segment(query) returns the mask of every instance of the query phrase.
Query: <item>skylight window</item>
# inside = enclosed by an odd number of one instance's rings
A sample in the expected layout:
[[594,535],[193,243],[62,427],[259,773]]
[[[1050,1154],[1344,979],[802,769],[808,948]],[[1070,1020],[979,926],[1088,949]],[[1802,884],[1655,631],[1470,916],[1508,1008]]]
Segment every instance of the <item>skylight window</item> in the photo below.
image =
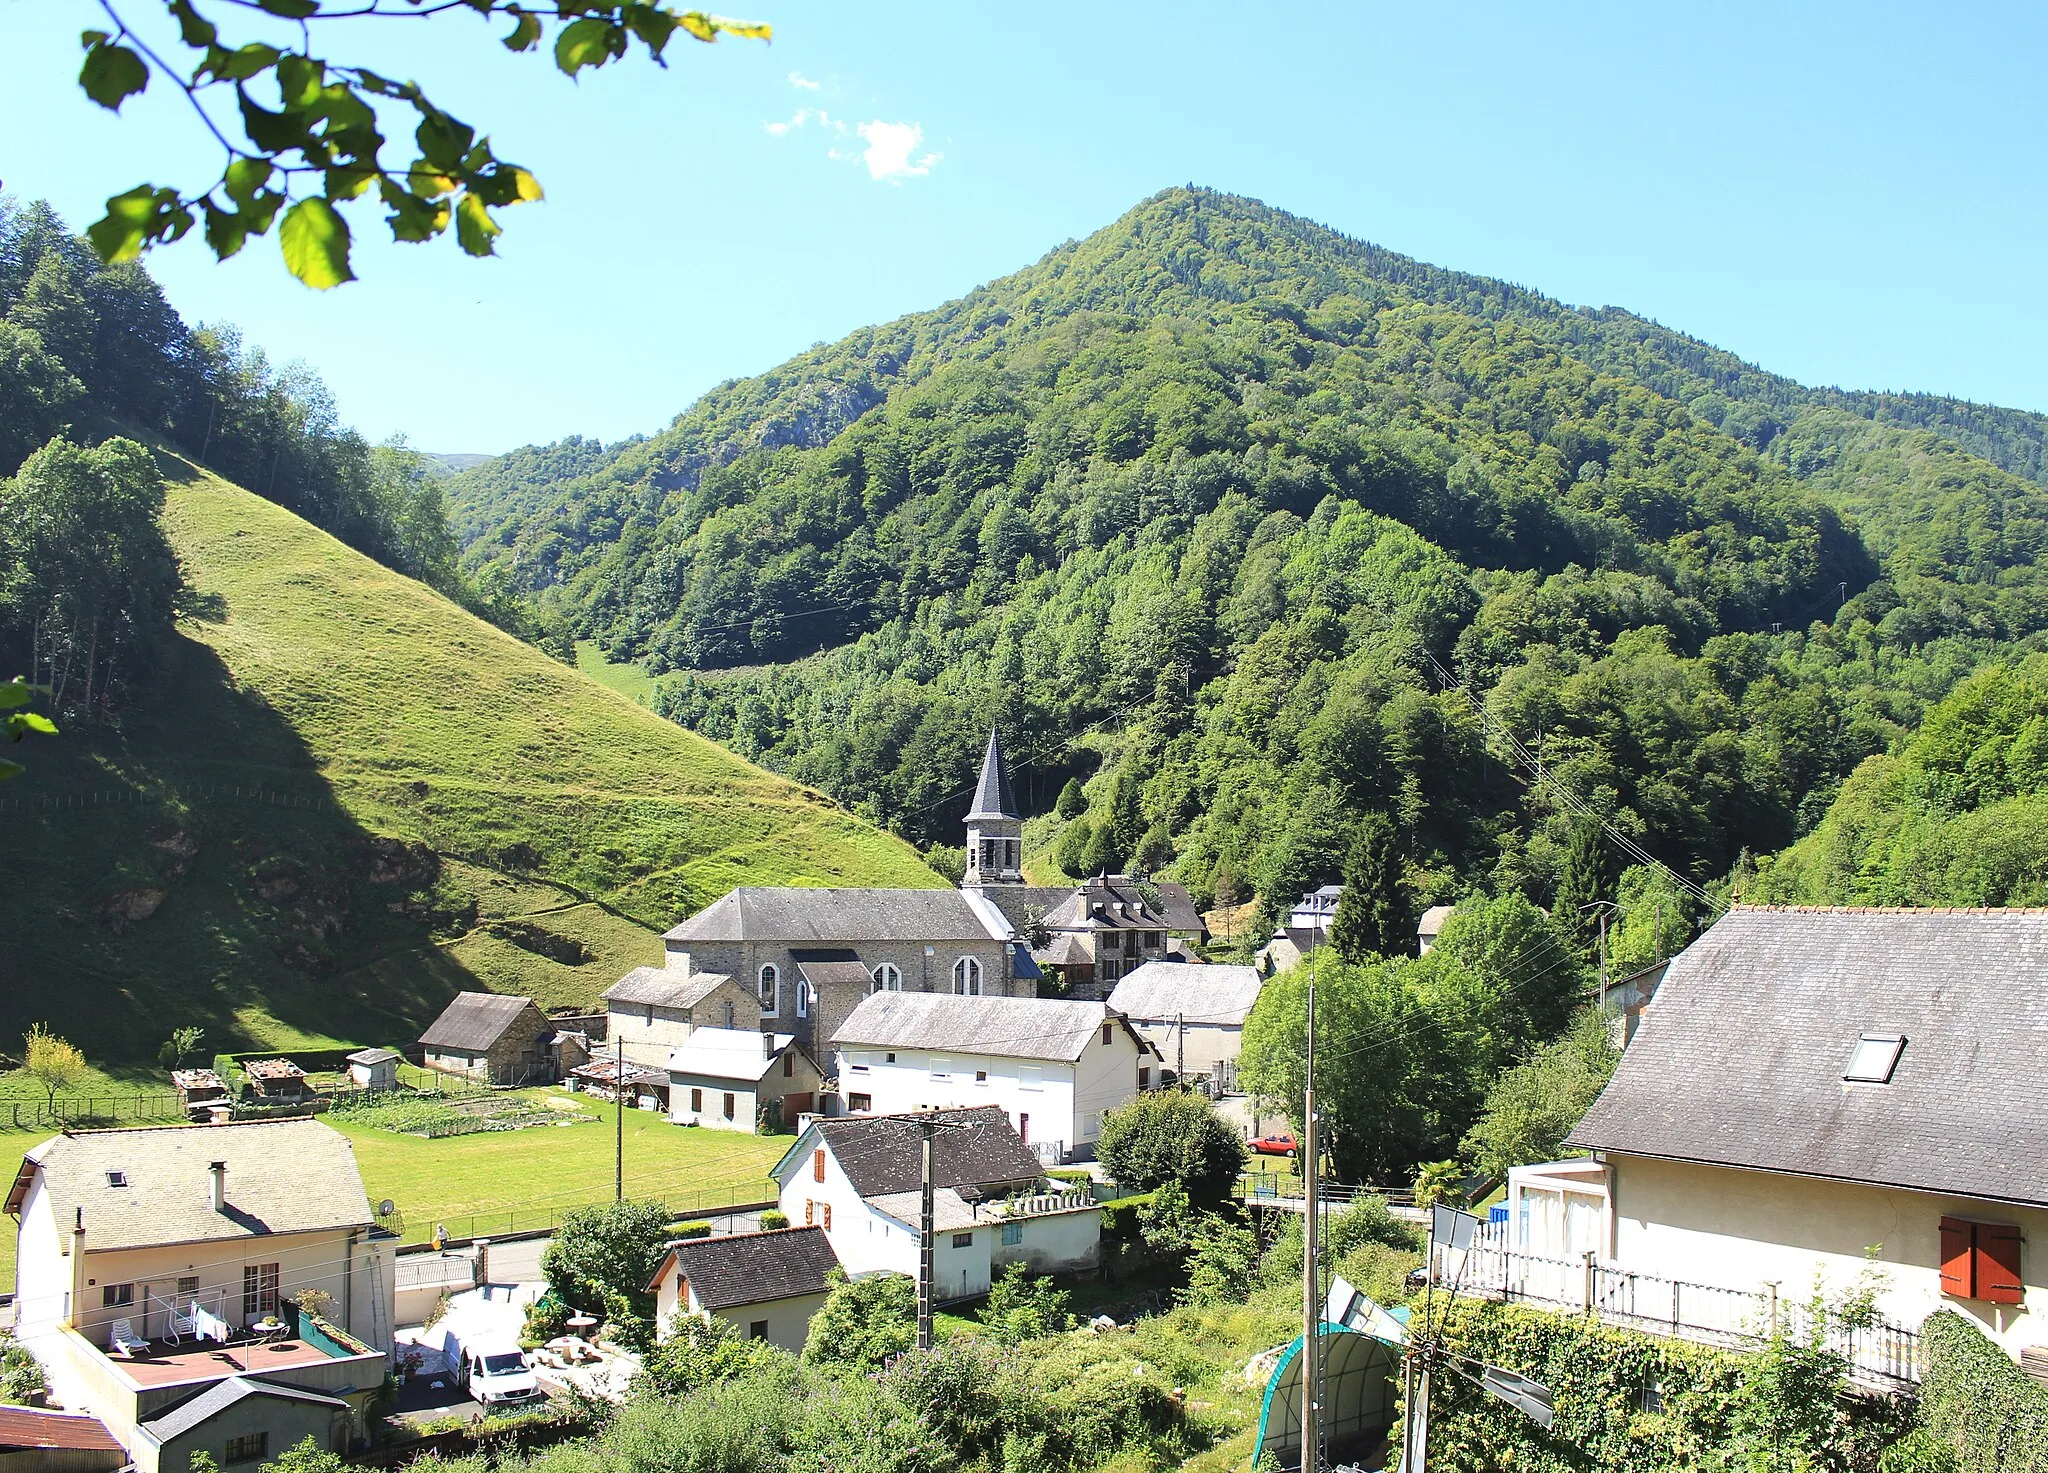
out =
[[1902,1035],[1865,1034],[1858,1041],[1843,1077],[1846,1082],[1890,1084],[1907,1039]]
[[127,1174],[122,1170],[108,1170],[106,1174],[108,1187],[120,1188],[126,1187],[128,1183]]

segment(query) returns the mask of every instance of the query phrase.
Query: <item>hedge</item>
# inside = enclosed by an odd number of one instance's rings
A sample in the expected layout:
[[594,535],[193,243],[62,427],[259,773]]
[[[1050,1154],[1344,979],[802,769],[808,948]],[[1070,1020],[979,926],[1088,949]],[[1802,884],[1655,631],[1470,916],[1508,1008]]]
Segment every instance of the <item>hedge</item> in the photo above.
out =
[[668,1224],[664,1231],[669,1239],[677,1241],[704,1238],[712,1234],[712,1224],[707,1221],[689,1221]]
[[1944,1309],[1930,1317],[1921,1331],[1926,1364],[1921,1390],[1920,1415],[1923,1427],[1954,1450],[1961,1473],[2048,1473],[2048,1391],[2019,1369],[2010,1356],[1956,1311]]

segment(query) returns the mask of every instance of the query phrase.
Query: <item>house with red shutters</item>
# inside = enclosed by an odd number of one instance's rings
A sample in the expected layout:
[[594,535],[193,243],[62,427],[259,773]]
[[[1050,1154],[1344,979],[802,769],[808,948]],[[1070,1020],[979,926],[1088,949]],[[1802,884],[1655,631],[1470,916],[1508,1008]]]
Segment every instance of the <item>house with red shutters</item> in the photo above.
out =
[[1607,1087],[1568,1138],[1583,1156],[1511,1172],[1507,1221],[1489,1232],[1477,1270],[1537,1299],[1578,1301],[1614,1317],[1713,1330],[1716,1315],[1752,1326],[1799,1313],[1819,1285],[1833,1295],[1874,1283],[1877,1314],[1909,1335],[1939,1308],[1961,1313],[2015,1356],[2048,1343],[2048,911],[1735,907],[1670,963]]

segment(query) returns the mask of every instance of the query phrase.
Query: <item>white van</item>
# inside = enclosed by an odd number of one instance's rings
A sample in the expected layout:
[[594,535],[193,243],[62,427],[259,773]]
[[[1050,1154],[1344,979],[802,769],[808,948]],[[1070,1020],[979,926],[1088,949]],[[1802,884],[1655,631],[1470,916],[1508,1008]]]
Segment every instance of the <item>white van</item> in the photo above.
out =
[[467,1345],[458,1342],[448,1346],[445,1353],[456,1366],[460,1382],[473,1398],[486,1406],[520,1403],[541,1398],[544,1394],[516,1343],[499,1340],[481,1340]]

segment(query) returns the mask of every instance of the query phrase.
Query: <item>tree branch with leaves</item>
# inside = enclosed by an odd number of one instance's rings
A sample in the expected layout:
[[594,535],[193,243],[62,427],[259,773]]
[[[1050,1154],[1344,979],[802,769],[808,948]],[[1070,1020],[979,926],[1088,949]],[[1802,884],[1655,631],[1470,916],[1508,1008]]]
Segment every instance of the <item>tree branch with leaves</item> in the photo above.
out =
[[[771,26],[631,0],[203,0],[96,0],[111,29],[84,30],[80,86],[91,99],[114,112],[159,76],[180,92],[225,156],[220,177],[198,190],[145,182],[107,200],[107,214],[85,232],[103,261],[118,263],[184,237],[197,224],[207,245],[223,261],[276,224],[286,266],[305,284],[322,290],[353,279],[351,229],[337,207],[370,195],[381,203],[394,241],[421,244],[454,229],[458,245],[470,256],[492,256],[501,227],[493,211],[543,197],[533,173],[495,154],[489,137],[434,103],[419,84],[314,53],[315,26],[348,19],[428,20],[457,10],[513,22],[501,44],[514,53],[536,52],[549,37],[556,66],[570,77],[642,50],[659,66],[676,34],[709,44],[725,34],[768,41]],[[175,23],[185,65],[177,65],[130,23],[137,12],[160,4]],[[208,12],[289,24],[296,39],[229,38]],[[388,133],[409,123],[417,154],[408,160],[387,157]]]

